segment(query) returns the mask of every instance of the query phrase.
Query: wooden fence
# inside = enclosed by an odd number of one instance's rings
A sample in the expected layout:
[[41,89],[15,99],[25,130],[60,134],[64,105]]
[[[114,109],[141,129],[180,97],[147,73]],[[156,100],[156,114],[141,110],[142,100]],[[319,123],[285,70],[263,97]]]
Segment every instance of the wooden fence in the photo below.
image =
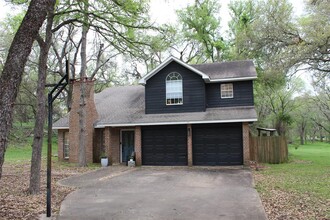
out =
[[268,163],[275,164],[287,162],[288,158],[288,147],[286,139],[284,136],[262,136],[254,137],[250,136],[250,159],[251,161],[255,161],[259,163]]

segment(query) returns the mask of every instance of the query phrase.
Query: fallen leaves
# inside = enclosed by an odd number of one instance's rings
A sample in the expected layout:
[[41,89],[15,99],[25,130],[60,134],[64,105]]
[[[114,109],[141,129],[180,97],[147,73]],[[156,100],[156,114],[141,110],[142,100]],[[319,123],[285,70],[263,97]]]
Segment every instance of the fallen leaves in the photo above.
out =
[[[43,165],[41,180],[41,193],[37,195],[28,195],[30,163],[14,164],[7,164],[5,163],[3,167],[3,175],[0,181],[0,219],[4,220],[15,219],[28,219],[26,220],[38,219],[41,214],[46,214],[46,172],[45,165]],[[52,213],[57,214],[60,208],[60,204],[67,195],[74,190],[73,188],[58,186],[56,182],[64,178],[82,173],[95,168],[84,168],[64,166],[57,162],[54,162],[53,166],[52,185]]]
[[310,194],[308,192],[302,193],[295,192],[276,187],[276,184],[274,184],[277,180],[270,176],[265,175],[260,172],[254,172],[254,176],[257,188],[266,212],[268,216],[269,220],[301,220],[305,219],[330,220],[330,201],[328,200],[325,201]]

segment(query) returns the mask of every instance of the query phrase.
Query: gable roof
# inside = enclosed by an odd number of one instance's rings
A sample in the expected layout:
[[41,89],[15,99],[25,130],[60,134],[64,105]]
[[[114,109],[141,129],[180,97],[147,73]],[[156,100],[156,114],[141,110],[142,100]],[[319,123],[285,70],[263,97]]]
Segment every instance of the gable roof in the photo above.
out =
[[[129,86],[111,87],[102,91],[101,93],[95,94],[95,102],[99,117],[94,126],[95,128],[127,126],[159,125],[182,124],[218,123],[239,122],[250,122],[257,121],[257,116],[254,106],[234,107],[211,108],[207,108],[205,112],[174,113],[154,114],[145,114],[145,88],[141,84],[136,86]],[[67,116],[54,123],[53,129],[69,129],[69,116]]]
[[173,61],[183,66],[201,76],[204,80],[204,81],[209,82],[209,76],[197,69],[172,56],[171,56],[168,58],[162,63],[149,73],[147,74],[139,80],[139,84],[144,85],[145,85],[148,79],[149,79],[156,74],[170,63]]
[[197,64],[189,65],[178,59],[172,56],[171,56],[149,73],[147,74],[139,80],[139,84],[144,85],[146,84],[148,79],[149,79],[160,71],[165,67],[171,62],[174,61],[190,70],[199,75],[203,78],[206,83],[219,82],[239,81],[252,80],[256,79],[257,75],[255,67],[251,60],[233,61],[227,62],[213,63]]

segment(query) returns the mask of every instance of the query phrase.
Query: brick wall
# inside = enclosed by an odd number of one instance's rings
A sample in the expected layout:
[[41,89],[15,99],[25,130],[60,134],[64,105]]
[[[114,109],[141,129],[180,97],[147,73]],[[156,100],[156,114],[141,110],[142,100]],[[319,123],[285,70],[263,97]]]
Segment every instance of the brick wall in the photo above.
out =
[[110,143],[109,148],[111,153],[110,155],[112,163],[113,164],[119,164],[120,162],[120,128],[109,128],[110,130]]
[[62,161],[64,160],[63,155],[63,150],[64,146],[63,139],[64,132],[68,130],[58,130],[58,160]]
[[187,127],[187,147],[188,153],[187,151],[188,159],[188,166],[193,166],[193,157],[192,140],[192,128],[191,124],[188,124]]
[[[110,165],[119,164],[121,160],[120,157],[120,133],[122,129],[132,129],[132,127],[119,127],[121,128],[106,127],[104,130],[104,143],[106,151],[106,153],[108,156]],[[141,131],[140,127],[135,127],[135,151],[138,151],[139,147],[140,149],[140,153],[136,152],[137,161],[138,159],[141,166]]]
[[249,140],[249,126],[247,122],[243,122],[242,124],[243,140],[243,161],[244,165],[249,165],[250,157]]
[[86,159],[88,163],[93,162],[93,142],[94,128],[93,123],[97,120],[98,116],[95,105],[94,100],[94,81],[85,80],[83,81],[74,81],[73,84],[72,105],[70,113],[70,119],[69,123],[70,131],[69,137],[70,145],[70,151],[69,162],[78,162],[79,136],[79,129],[80,131],[79,122],[79,116],[78,112],[80,104],[80,87],[81,83],[86,83],[86,98],[85,100],[87,117],[86,118],[86,131],[84,136],[86,145]]
[[112,165],[112,154],[110,144],[110,127],[106,127],[104,130],[104,142],[106,154],[108,158],[108,164],[111,165]]
[[135,128],[135,143],[134,141],[135,145],[134,147],[135,155],[136,165],[139,166],[143,165],[142,164],[142,151],[141,146],[142,148],[142,143],[141,128],[142,127],[138,126],[136,127]]
[[105,149],[105,144],[104,131],[105,129],[101,128],[103,129],[97,128],[99,129],[95,129],[94,135],[93,140],[94,138],[93,149],[93,163],[100,163],[100,159],[103,153],[104,152],[105,152],[107,156],[107,149]]

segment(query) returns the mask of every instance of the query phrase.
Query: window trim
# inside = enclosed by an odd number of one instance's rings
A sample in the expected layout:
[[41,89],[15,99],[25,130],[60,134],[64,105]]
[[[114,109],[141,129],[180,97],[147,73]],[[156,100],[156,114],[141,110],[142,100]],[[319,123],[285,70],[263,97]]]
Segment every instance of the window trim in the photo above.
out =
[[[234,87],[233,83],[222,83],[224,84],[220,84],[220,95],[221,99],[227,99],[234,98]],[[224,95],[225,91],[227,94],[227,92],[231,92],[231,96],[226,96]],[[232,87],[230,88],[226,87],[228,86]],[[224,87],[226,88],[223,88]]]
[[[165,103],[167,106],[178,105],[183,105],[183,78],[181,74],[177,72],[171,72],[166,76],[165,83]],[[167,82],[172,80],[168,78],[170,77],[170,75],[174,75],[172,74],[177,74],[177,77],[181,78],[180,79],[175,81],[181,81],[181,102],[175,103],[168,103],[169,100],[171,100],[171,98],[168,98],[167,95],[168,94],[167,91]],[[180,98],[176,98],[179,100],[180,100]]]

